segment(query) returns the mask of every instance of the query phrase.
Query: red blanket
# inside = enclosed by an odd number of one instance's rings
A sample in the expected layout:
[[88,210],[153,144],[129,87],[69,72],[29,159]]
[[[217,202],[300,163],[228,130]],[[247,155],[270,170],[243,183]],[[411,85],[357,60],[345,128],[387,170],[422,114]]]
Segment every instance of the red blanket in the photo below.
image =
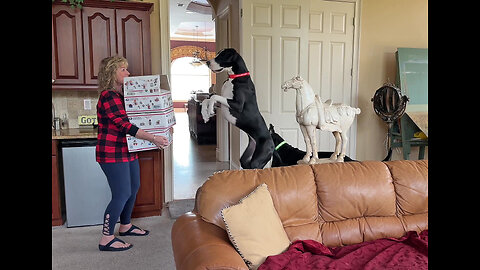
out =
[[401,238],[384,238],[352,245],[341,247],[329,248],[318,242],[313,240],[298,240],[292,243],[286,251],[279,255],[267,257],[266,261],[257,270],[289,270],[300,269],[304,270],[309,269],[416,269],[428,269],[428,230],[424,230],[418,235],[415,231],[411,231]]

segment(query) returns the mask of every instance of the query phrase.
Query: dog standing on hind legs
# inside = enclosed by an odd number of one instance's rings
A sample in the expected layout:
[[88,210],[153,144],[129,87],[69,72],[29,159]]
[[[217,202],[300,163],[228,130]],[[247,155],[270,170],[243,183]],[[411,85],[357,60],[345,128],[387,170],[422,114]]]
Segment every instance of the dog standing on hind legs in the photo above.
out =
[[255,88],[249,72],[243,59],[233,48],[228,48],[220,51],[214,59],[207,61],[207,65],[213,72],[218,73],[226,70],[230,78],[224,82],[221,91],[221,95],[213,95],[208,99],[203,100],[201,106],[201,111],[204,121],[207,122],[211,116],[215,115],[214,108],[216,101],[221,104],[220,108],[226,120],[239,128],[247,134],[249,141],[247,146],[240,159],[241,166],[245,169],[262,169],[271,160],[274,148],[274,144],[264,119],[260,113],[257,104]]

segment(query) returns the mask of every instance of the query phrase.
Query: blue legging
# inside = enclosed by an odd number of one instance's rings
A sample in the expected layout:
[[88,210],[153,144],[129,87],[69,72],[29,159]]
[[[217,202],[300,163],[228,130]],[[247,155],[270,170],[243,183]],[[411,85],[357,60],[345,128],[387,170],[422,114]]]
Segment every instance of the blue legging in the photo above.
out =
[[107,178],[111,190],[112,198],[105,211],[104,216],[104,220],[102,233],[105,235],[113,235],[117,219],[120,217],[120,224],[129,224],[137,193],[140,186],[140,172],[138,159],[135,160],[130,162],[108,163],[99,163]]

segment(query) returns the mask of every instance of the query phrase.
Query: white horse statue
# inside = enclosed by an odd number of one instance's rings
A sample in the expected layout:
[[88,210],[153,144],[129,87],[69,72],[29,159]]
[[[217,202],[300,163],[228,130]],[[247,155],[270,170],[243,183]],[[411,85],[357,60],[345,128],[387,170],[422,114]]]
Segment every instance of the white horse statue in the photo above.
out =
[[[296,120],[299,124],[306,144],[306,155],[296,163],[303,164],[312,164],[330,162],[343,162],[346,154],[346,148],[348,140],[346,133],[352,124],[356,114],[360,114],[361,110],[358,108],[354,108],[344,104],[336,103],[332,104],[330,99],[323,103],[318,95],[315,95],[311,87],[304,79],[297,75],[291,79],[283,83],[281,87],[285,92],[292,88],[296,90]],[[316,128],[324,131],[328,131],[332,132],[335,138],[336,142],[335,150],[330,159],[322,160],[318,159],[316,140]],[[340,153],[340,145],[342,147]]]

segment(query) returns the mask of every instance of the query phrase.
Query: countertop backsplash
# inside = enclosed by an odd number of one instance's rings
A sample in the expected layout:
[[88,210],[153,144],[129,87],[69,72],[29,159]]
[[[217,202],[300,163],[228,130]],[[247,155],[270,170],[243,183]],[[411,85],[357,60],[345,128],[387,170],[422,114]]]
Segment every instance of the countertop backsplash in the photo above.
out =
[[[61,129],[74,128],[79,128],[78,121],[78,116],[83,115],[96,115],[96,107],[98,100],[98,93],[99,92],[95,91],[54,90],[56,91],[52,91],[52,101],[55,108],[56,117],[59,117],[62,121],[66,115],[67,122],[65,126],[64,124]],[[84,110],[84,100],[90,100],[91,106],[91,110]]]

